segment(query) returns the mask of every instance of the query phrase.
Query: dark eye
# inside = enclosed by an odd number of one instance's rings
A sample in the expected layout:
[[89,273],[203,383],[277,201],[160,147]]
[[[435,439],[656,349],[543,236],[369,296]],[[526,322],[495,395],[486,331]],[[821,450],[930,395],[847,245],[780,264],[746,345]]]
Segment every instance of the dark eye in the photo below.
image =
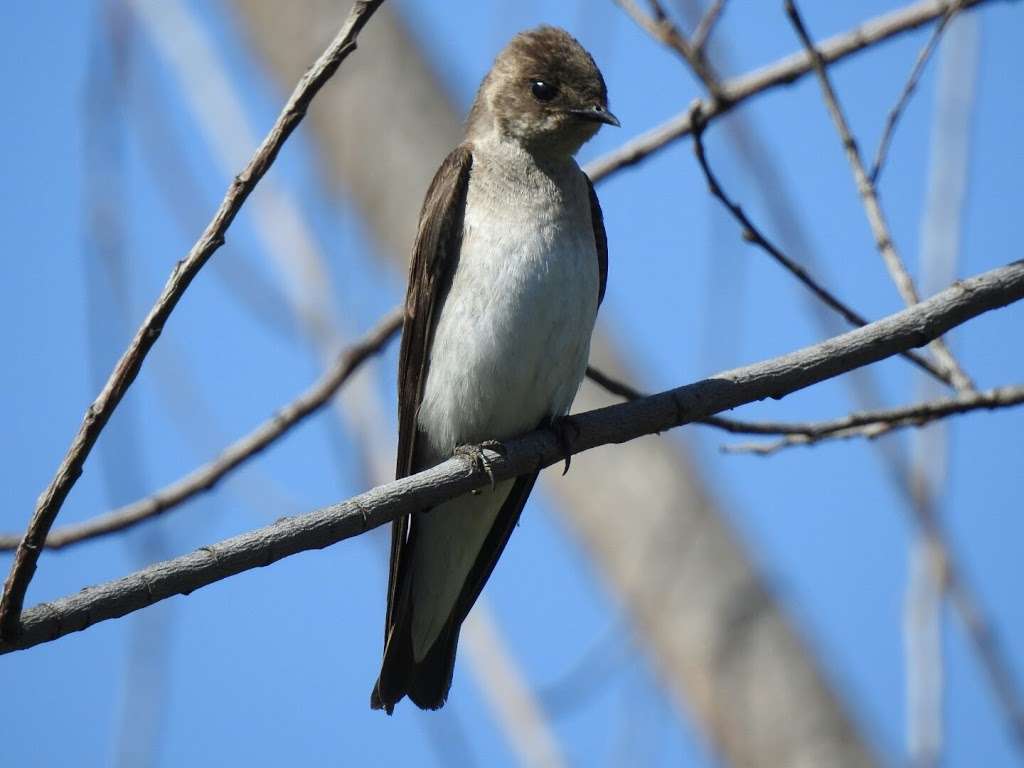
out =
[[551,101],[558,93],[558,88],[549,83],[540,80],[532,82],[531,91],[533,95],[538,101],[545,102]]

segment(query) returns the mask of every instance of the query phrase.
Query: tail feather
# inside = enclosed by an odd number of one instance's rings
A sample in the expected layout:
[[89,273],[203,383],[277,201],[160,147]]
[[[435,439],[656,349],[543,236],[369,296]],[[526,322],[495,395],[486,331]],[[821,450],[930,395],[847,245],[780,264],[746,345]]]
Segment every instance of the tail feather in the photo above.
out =
[[449,621],[423,659],[416,661],[412,651],[410,627],[411,622],[401,619],[394,626],[386,646],[381,670],[371,695],[371,708],[392,714],[395,706],[403,697],[408,696],[419,708],[435,710],[443,706],[447,698],[452,682],[459,630],[454,621]]

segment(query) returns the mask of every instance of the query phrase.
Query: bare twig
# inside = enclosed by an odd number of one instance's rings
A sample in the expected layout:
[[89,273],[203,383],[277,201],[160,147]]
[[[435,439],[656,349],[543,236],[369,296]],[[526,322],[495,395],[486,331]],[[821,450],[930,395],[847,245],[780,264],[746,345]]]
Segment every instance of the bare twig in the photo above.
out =
[[[358,343],[345,350],[330,369],[309,389],[254,430],[228,447],[215,459],[146,498],[87,521],[59,528],[48,535],[45,544],[47,548],[56,549],[122,530],[154,517],[212,488],[229,473],[265,449],[308,416],[326,404],[364,362],[381,351],[397,333],[402,324],[402,311],[397,309],[390,313]],[[18,544],[20,536],[0,536],[0,550],[12,549]]]
[[[915,29],[943,16],[948,8],[944,3],[933,0],[922,0],[914,4],[870,20],[856,28],[825,40],[817,48],[825,63],[832,63],[891,38]],[[777,87],[790,84],[812,70],[814,65],[805,51],[790,55],[762,68],[727,81],[720,86],[724,101],[702,104],[704,116],[709,123],[752,97]],[[640,162],[666,146],[688,135],[692,131],[688,110],[628,142],[618,149],[588,164],[585,170],[595,183],[614,173]],[[963,9],[973,8],[991,0],[964,0]]]
[[0,636],[9,639],[16,635],[26,590],[35,570],[42,547],[63,502],[81,473],[85,460],[113,412],[136,377],[148,352],[154,345],[173,309],[201,268],[224,241],[226,232],[246,199],[274,161],[283,144],[300,122],[314,96],[355,48],[358,33],[384,0],[357,0],[340,31],[327,49],[299,82],[278,118],[244,170],[232,182],[216,214],[187,256],[177,263],[161,294],[119,361],[100,394],[90,407],[53,480],[40,497],[24,538],[18,547],[0,602]]
[[725,97],[718,85],[717,78],[709,67],[701,49],[692,45],[669,17],[658,0],[648,0],[654,13],[653,17],[646,14],[635,4],[634,0],[614,0],[634,21],[650,35],[675,51],[686,61],[694,72],[708,88],[714,101],[722,101]]
[[[893,431],[910,427],[920,427],[949,416],[979,410],[994,410],[1024,404],[1024,384],[997,388],[979,392],[962,392],[953,397],[919,403],[898,408],[857,412],[832,420],[800,423],[792,422],[750,421],[713,417],[693,421],[734,434],[769,435],[783,435],[784,439],[771,443],[752,443],[723,446],[722,451],[730,453],[754,453],[760,455],[769,455],[785,448],[800,445],[811,445],[830,439],[868,438],[873,439]],[[630,385],[615,379],[589,365],[586,372],[587,377],[607,391],[628,400],[642,399],[645,395]]]
[[925,45],[918,54],[907,80],[895,104],[887,115],[882,135],[879,141],[869,175],[870,182],[877,187],[878,179],[886,159],[896,126],[916,88],[928,62],[938,45],[947,26],[961,8],[961,2],[952,2],[935,27]]
[[[812,63],[821,87],[826,105],[835,125],[854,176],[877,247],[896,286],[905,303],[909,306],[920,300],[914,283],[897,251],[874,185],[868,177],[858,148],[828,75],[824,57],[814,46],[793,0],[785,0],[786,12]],[[973,390],[973,384],[954,357],[942,338],[932,341],[932,350],[958,390]]]
[[693,50],[702,55],[707,46],[710,35],[721,16],[725,6],[725,0],[714,0],[704,13],[690,38],[690,45]]
[[[727,196],[707,160],[702,138],[705,125],[701,100],[696,100],[691,108],[691,123],[693,127],[694,151],[711,193],[725,207],[741,226],[743,239],[759,247],[774,259],[825,304],[853,326],[860,327],[866,325],[868,321],[821,285],[800,265],[791,259],[763,235],[759,228],[755,226],[740,206]],[[953,384],[952,377],[929,360],[914,351],[908,351],[902,355],[926,372],[947,384]]]
[[1024,261],[1018,261],[961,282],[923,302],[867,326],[792,353],[641,399],[573,416],[576,428],[567,446],[549,430],[539,430],[505,443],[505,454],[488,453],[489,472],[457,456],[424,472],[381,486],[337,505],[282,521],[183,556],[27,611],[22,618],[22,632],[0,642],[0,654],[30,647],[134,611],[177,594],[184,594],[225,578],[305,550],[324,547],[481,487],[563,461],[566,449],[573,454],[611,443],[621,443],[676,427],[759,399],[778,398],[927,342],[978,315],[1024,298]]
[[919,427],[949,416],[979,410],[994,410],[1024,404],[1024,385],[1002,387],[980,392],[963,392],[953,397],[919,403],[904,407],[854,413],[833,420],[803,423],[781,422],[743,422],[741,428],[733,430],[721,425],[714,425],[734,432],[784,435],[783,439],[770,443],[753,443],[724,446],[723,450],[730,453],[752,453],[764,456],[792,446],[806,446],[832,439],[866,438],[873,439],[897,430],[909,427]]

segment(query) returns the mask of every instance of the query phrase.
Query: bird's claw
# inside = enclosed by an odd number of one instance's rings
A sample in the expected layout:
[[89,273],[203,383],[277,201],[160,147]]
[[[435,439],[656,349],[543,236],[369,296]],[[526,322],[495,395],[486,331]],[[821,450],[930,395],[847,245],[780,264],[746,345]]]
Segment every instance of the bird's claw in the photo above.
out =
[[[475,471],[485,471],[490,481],[491,490],[494,491],[496,486],[496,480],[493,470],[493,462],[485,453],[485,449],[492,451],[503,457],[507,455],[507,449],[501,442],[494,440],[488,440],[476,445],[463,445],[455,448],[454,455],[467,458]],[[475,495],[480,494],[480,489],[476,489],[471,492]]]
[[[580,431],[572,416],[552,417],[549,425],[564,454],[564,463],[563,476],[568,473],[571,463],[571,446],[574,439],[579,436]],[[572,436],[569,435],[571,430]]]

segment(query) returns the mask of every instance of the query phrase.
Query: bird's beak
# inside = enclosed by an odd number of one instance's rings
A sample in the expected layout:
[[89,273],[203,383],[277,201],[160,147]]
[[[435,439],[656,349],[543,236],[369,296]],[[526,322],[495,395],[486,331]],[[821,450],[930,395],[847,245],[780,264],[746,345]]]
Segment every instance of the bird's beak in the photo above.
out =
[[596,104],[591,107],[575,109],[570,110],[571,113],[585,119],[617,127],[620,127],[620,123],[617,117],[600,104]]

